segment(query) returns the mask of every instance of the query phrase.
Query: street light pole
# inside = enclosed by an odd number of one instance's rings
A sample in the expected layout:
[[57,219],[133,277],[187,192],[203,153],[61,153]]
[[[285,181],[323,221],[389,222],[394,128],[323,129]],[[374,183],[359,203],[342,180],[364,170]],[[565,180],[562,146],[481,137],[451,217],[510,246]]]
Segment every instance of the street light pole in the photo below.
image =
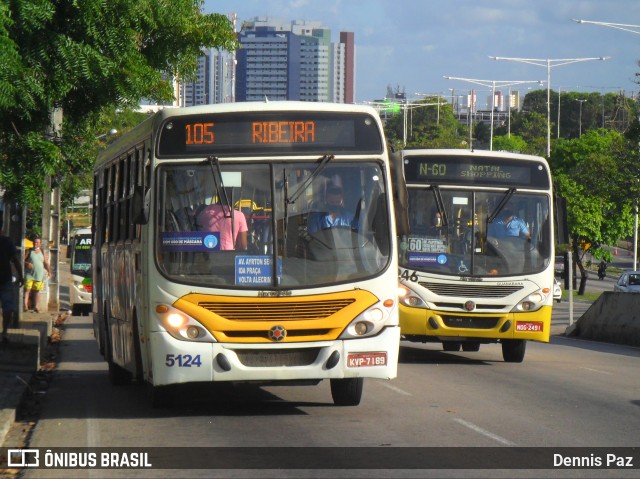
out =
[[538,84],[544,83],[538,80],[514,81],[484,80],[456,77],[443,76],[446,79],[464,81],[492,88],[492,103],[491,112],[490,149],[492,152],[493,139],[494,121],[495,99],[495,92],[496,86],[504,87],[529,83],[540,83]]
[[576,99],[576,101],[580,102],[579,111],[579,138],[581,138],[582,128],[581,129],[582,111],[582,104],[588,100],[584,99]]
[[509,86],[508,97],[508,137],[510,140],[511,136],[511,109],[512,95],[511,86]]
[[[580,24],[592,24],[625,31],[636,34],[640,34],[640,25],[603,22],[591,21],[579,19],[574,19],[572,20]],[[638,205],[637,198],[634,207],[634,247],[633,260],[634,272],[637,267],[638,235]],[[603,129],[604,127],[604,89],[602,93],[603,101]]]
[[561,87],[558,87],[558,109],[557,130],[557,139],[561,138],[560,137],[560,118],[561,98]]
[[578,19],[573,19],[576,23],[583,24],[590,24],[603,26],[621,30],[626,31],[637,34],[640,34],[640,25],[634,25],[614,23],[604,22],[591,21]]
[[[435,103],[412,103],[407,101],[402,103],[399,105],[403,115],[403,147],[405,147],[407,143],[408,138],[409,120],[408,116],[409,112],[416,108],[438,105],[439,106],[441,102]],[[388,107],[388,104],[376,102],[368,102],[380,113],[381,108]]]
[[550,99],[551,77],[551,68],[574,63],[599,60],[602,61],[606,60],[610,57],[575,58],[567,59],[541,59],[504,57],[490,56],[491,59],[498,60],[505,60],[531,64],[538,66],[542,66],[547,68],[547,158],[550,158],[550,143],[551,139],[550,120]]

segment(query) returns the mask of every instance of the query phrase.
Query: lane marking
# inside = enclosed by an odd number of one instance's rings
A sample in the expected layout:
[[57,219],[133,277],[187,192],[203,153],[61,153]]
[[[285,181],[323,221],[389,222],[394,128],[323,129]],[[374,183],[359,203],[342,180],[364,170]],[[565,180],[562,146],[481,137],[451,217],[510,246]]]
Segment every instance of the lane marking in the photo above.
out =
[[457,418],[453,418],[453,420],[464,426],[469,428],[477,432],[498,442],[507,446],[516,446],[516,444],[502,437],[492,433],[470,422]]
[[382,385],[400,394],[407,396],[412,396],[411,393],[405,391],[392,385],[385,382],[381,382]]
[[612,375],[612,373],[605,371],[595,369],[586,367],[580,367],[580,368],[585,370],[594,372],[607,375]]

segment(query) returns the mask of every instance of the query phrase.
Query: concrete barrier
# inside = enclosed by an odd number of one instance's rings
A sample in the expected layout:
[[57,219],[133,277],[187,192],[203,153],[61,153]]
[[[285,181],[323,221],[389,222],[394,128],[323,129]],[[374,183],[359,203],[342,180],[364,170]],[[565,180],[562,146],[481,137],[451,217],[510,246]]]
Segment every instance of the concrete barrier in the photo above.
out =
[[604,292],[578,320],[573,326],[567,329],[566,335],[581,338],[627,345],[640,346],[640,293],[628,293]]
[[52,333],[52,325],[54,316],[47,313],[38,313],[24,312],[21,317],[18,323],[18,329],[27,330],[34,330],[39,332],[39,346],[40,355],[39,357],[41,363],[45,360],[44,355],[46,352],[47,344]]
[[9,343],[4,343],[0,349],[0,371],[30,372],[32,373],[38,370],[40,365],[40,357],[41,353],[40,348],[40,331],[33,329],[15,329],[9,328],[7,332],[8,333]]

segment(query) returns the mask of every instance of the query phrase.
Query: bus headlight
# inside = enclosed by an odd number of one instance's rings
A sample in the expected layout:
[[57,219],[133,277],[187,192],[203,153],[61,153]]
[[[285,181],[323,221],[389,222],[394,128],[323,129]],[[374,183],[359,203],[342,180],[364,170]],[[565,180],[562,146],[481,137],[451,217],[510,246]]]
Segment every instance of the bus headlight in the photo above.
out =
[[166,316],[165,320],[168,326],[172,329],[179,329],[187,323],[187,318],[183,315],[179,313],[171,313]]
[[543,290],[539,290],[535,292],[530,294],[515,305],[511,312],[531,312],[539,310],[543,306],[547,304],[548,294],[545,294]]
[[389,298],[381,302],[376,303],[364,311],[351,321],[347,327],[339,337],[339,339],[345,339],[360,338],[366,336],[372,336],[379,333],[385,325],[396,305],[396,300]]
[[162,327],[173,337],[180,340],[207,342],[214,342],[216,341],[212,334],[197,321],[185,313],[165,304],[158,304],[155,309],[156,314]]
[[398,289],[398,293],[399,301],[406,306],[413,307],[426,307],[426,303],[415,293],[411,289],[406,286],[401,284]]
[[84,292],[91,292],[91,284],[84,283],[83,281],[74,281],[74,285],[77,290]]

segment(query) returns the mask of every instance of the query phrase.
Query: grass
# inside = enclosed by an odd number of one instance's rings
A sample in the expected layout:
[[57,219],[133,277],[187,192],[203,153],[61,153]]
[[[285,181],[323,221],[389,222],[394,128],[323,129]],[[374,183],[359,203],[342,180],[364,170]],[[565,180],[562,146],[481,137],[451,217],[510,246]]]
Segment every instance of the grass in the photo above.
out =
[[[582,295],[578,295],[577,289],[572,291],[573,300],[577,300],[594,302],[599,298],[602,292],[591,292],[587,291]],[[563,301],[568,301],[569,295],[567,290],[563,290],[562,297]]]

